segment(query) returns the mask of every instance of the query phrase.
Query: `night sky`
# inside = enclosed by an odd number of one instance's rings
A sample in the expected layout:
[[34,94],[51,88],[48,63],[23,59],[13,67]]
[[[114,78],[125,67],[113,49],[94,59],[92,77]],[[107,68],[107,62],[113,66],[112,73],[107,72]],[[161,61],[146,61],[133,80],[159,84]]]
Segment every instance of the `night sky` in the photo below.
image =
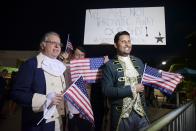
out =
[[[83,44],[84,31],[85,15],[85,9],[110,8],[137,7],[142,7],[165,6],[166,32],[166,37],[167,39],[166,46],[133,46],[133,54],[142,58],[144,61],[157,66],[161,60],[166,60],[178,57],[183,61],[187,61],[188,58],[189,63],[195,61],[195,53],[193,53],[195,49],[195,37],[193,42],[188,42],[187,36],[196,31],[196,4],[193,3],[193,0],[125,0],[70,0],[72,1],[64,0],[35,0],[31,1],[27,0],[21,1],[12,1],[8,0],[4,2],[6,4],[1,4],[2,15],[1,20],[2,38],[0,50],[39,50],[39,43],[41,36],[45,33],[49,31],[54,31],[58,33],[62,36],[62,42],[66,43],[67,36],[68,32],[70,35],[70,39],[74,46]],[[107,54],[112,56],[115,51],[111,46],[87,46],[87,51],[89,56],[96,56],[103,55]],[[98,48],[101,51],[97,51]]]

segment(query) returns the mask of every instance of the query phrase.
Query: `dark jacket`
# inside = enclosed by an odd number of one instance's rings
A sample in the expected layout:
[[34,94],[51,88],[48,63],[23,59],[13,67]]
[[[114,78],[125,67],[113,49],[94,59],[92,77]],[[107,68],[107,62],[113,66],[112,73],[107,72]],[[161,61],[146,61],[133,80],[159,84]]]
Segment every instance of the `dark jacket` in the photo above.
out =
[[[111,113],[111,128],[115,128],[116,124],[117,125],[120,115],[123,104],[123,98],[132,96],[132,93],[130,85],[126,86],[125,87],[124,73],[123,69],[117,58],[111,60],[104,65],[103,70],[102,87],[102,91],[104,95],[108,98],[110,107],[109,106]],[[132,55],[130,59],[132,60],[134,66],[138,72],[139,73],[138,82],[142,81],[141,80],[141,77],[143,73],[144,65],[142,61],[138,58],[133,56]],[[144,97],[141,97],[141,100],[143,104],[143,106],[145,106],[145,102]],[[140,95],[144,95],[144,93],[143,93]]]
[[22,106],[22,131],[54,131],[54,122],[52,122],[45,124],[45,121],[43,121],[37,127],[37,124],[39,121],[43,116],[43,112],[40,112],[36,113],[32,111],[32,98],[34,93],[46,94],[46,83],[44,73],[42,69],[41,68],[37,68],[37,61],[36,57],[34,57],[28,60],[22,65],[21,66],[17,75],[16,80],[13,86],[13,89],[11,95],[12,99]]

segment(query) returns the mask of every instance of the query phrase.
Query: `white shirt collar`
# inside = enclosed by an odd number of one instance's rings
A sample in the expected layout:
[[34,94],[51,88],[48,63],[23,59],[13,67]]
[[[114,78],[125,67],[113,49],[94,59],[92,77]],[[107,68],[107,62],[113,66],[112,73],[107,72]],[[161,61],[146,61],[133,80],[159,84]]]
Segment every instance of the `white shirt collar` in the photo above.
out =
[[120,55],[117,56],[119,60],[124,61],[122,62],[130,61],[130,56],[129,55],[127,56],[118,56]]
[[48,57],[42,53],[40,53],[37,57],[38,65],[37,63],[37,68],[42,68],[42,69],[50,74],[54,75],[55,76],[59,76],[63,75],[64,72],[66,68],[64,64],[58,60],[57,59],[53,59]]

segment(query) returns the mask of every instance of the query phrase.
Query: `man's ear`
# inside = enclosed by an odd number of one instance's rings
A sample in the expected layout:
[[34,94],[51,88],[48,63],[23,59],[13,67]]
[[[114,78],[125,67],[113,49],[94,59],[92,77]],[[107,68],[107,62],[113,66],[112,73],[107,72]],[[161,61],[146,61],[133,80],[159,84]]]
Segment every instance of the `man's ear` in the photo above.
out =
[[40,48],[41,46],[42,51],[45,47],[45,43],[41,43]]
[[117,48],[116,42],[115,44],[114,42],[114,47]]

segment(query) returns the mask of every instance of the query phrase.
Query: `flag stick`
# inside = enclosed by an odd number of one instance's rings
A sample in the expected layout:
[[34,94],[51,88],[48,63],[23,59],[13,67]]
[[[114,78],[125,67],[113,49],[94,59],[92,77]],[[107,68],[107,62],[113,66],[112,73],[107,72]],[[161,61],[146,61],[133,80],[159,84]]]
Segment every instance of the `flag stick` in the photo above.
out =
[[67,50],[67,45],[69,41],[69,35],[68,33],[67,39],[65,51]]
[[38,125],[43,121],[44,117],[42,117],[42,119],[36,124]]
[[146,64],[147,66],[146,62],[145,65],[142,76],[141,83],[142,84],[144,72],[146,68]]

